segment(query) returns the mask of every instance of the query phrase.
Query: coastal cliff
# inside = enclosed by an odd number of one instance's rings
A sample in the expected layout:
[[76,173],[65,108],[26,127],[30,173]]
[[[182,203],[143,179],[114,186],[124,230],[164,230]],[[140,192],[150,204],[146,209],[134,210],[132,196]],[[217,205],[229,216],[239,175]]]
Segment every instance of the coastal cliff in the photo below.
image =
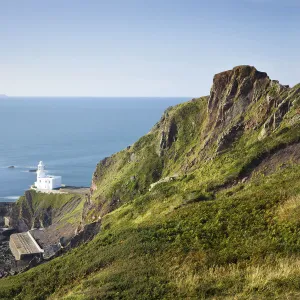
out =
[[[157,124],[144,136],[131,146],[99,162],[92,177],[91,194],[84,203],[82,211],[82,222],[89,225],[96,220],[101,220],[101,229],[94,239],[45,264],[34,268],[29,272],[1,281],[0,298],[7,299],[130,299],[252,299],[299,298],[300,275],[300,217],[300,84],[289,87],[269,78],[267,74],[249,66],[239,66],[215,75],[209,96],[194,99],[167,109]],[[23,218],[26,224],[47,223],[47,219],[29,214],[30,218]]]
[[[238,66],[233,69],[215,75],[210,95],[189,101],[166,110],[160,121],[156,124],[148,134],[126,149],[103,160],[99,163],[93,175],[91,189],[91,208],[87,217],[92,216],[102,216],[134,198],[148,192],[150,185],[166,177],[175,175],[181,179],[196,170],[205,170],[215,158],[228,151],[244,153],[248,149],[252,149],[253,154],[237,155],[232,161],[236,166],[236,170],[230,170],[228,177],[220,175],[220,184],[224,181],[237,180],[252,163],[262,155],[268,156],[279,147],[283,148],[290,144],[297,143],[299,138],[296,132],[299,125],[300,85],[296,85],[292,88],[270,79],[266,73],[257,71],[253,66]],[[218,176],[219,171],[212,175],[206,172],[205,179],[209,180],[208,176]],[[283,133],[291,130],[292,134]]]
[[16,261],[9,251],[8,246],[9,235],[15,232],[20,233],[29,232],[44,251],[43,258],[47,260],[60,255],[73,248],[93,238],[100,231],[100,222],[94,222],[90,224],[84,224],[82,217],[84,206],[89,196],[84,188],[78,188],[74,190],[69,189],[69,192],[42,193],[31,190],[25,191],[24,196],[21,196],[16,202],[6,203],[0,203],[0,224],[5,225],[4,218],[9,221],[10,233],[4,231],[5,236],[0,241],[0,246],[2,254],[0,257],[0,277],[24,271],[44,261],[40,259],[34,259],[21,262]]
[[28,190],[15,204],[11,213],[12,225],[20,232],[28,231],[34,228],[47,228],[54,225],[58,228],[62,228],[70,224],[71,226],[70,230],[75,231],[76,226],[81,222],[82,211],[85,200],[84,195],[74,194],[45,193]]

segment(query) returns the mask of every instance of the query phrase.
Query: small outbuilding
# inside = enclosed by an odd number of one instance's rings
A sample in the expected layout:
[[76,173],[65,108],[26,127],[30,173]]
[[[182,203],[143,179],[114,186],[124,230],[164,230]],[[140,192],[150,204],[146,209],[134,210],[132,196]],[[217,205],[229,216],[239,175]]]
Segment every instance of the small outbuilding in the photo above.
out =
[[10,237],[9,245],[10,249],[16,260],[24,260],[31,259],[35,257],[40,257],[42,258],[44,251],[38,244],[32,236],[30,232],[28,230],[28,232],[12,234]]

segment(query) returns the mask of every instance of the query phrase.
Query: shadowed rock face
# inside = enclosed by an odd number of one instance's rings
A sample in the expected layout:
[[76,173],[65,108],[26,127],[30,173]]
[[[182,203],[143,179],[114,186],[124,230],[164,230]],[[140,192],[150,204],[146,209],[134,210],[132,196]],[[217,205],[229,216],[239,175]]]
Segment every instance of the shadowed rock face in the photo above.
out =
[[[19,199],[13,207],[13,210],[11,211],[12,225],[20,232],[24,232],[32,229],[33,228],[44,228],[52,226],[57,227],[61,228],[65,225],[63,221],[65,217],[72,213],[79,205],[83,201],[80,195],[75,194],[71,194],[72,198],[68,201],[57,205],[51,202],[51,194],[37,193],[31,190],[27,190],[29,191],[25,191],[24,197]],[[74,221],[74,225],[71,231],[74,231],[76,227],[76,222],[80,222],[81,218],[81,213],[79,210]],[[64,194],[61,194],[62,200],[63,201]],[[33,200],[33,197],[38,197],[38,199]]]
[[[262,138],[271,130],[275,130],[280,124],[284,116],[290,110],[290,104],[287,95],[290,90],[289,86],[283,86],[277,81],[270,79],[266,73],[257,71],[254,67],[248,66],[239,66],[230,70],[215,75],[208,103],[208,123],[205,131],[208,138],[206,145],[210,145],[217,140],[216,150],[217,152],[222,150],[229,146],[233,141],[240,137],[244,130],[254,130],[263,125],[263,131],[260,138]],[[250,114],[252,109],[252,117],[245,118],[247,113]],[[275,109],[274,114],[270,113]],[[259,103],[256,108],[256,103]]]
[[5,216],[9,216],[10,215],[12,211],[14,206],[14,202],[1,202],[0,205],[0,226],[3,226],[4,224],[4,218]]
[[162,151],[171,147],[172,143],[176,141],[177,137],[177,133],[178,131],[176,122],[174,120],[170,120],[168,123],[167,121],[161,134],[160,147],[161,153],[162,155]]
[[257,102],[264,92],[270,83],[270,80],[266,73],[257,71],[254,67],[246,66],[238,66],[232,70],[226,71],[215,75],[214,77],[208,104],[208,130],[213,130],[217,132],[221,131],[234,122],[235,124],[239,122],[243,119],[243,114],[251,103]]

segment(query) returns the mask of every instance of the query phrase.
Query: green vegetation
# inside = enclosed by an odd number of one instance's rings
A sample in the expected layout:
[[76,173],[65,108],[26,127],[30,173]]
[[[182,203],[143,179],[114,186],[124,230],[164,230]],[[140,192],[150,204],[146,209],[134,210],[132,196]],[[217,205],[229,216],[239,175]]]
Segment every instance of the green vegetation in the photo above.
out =
[[[196,99],[169,109],[151,131],[129,148],[113,155],[99,163],[94,174],[92,204],[86,221],[97,215],[102,215],[102,229],[94,239],[62,256],[19,275],[1,280],[0,299],[204,299],[300,299],[300,155],[300,123],[296,118],[299,114],[297,86],[292,89],[284,91],[279,95],[269,86],[263,94],[256,91],[259,96],[256,103],[250,103],[245,117],[243,131],[219,153],[215,152],[219,139],[218,130],[208,117],[208,97]],[[266,121],[278,111],[278,106],[267,100],[270,95],[293,99],[294,105],[279,119],[276,127],[266,128],[266,134],[263,139],[258,137]],[[149,190],[151,183],[162,181]],[[241,68],[240,75],[250,70]],[[161,180],[171,176],[174,180]],[[252,78],[256,73],[250,68]],[[239,105],[240,97],[233,105]],[[234,115],[230,127],[236,120]]]
[[[33,190],[30,190],[29,192],[31,196],[32,201],[31,201],[33,209],[36,211],[40,208],[42,209],[46,209],[50,208],[59,209],[61,208],[77,196],[74,194],[47,193],[37,192]],[[21,196],[19,202],[25,200],[25,196]],[[82,196],[80,195],[77,197],[79,198]]]
[[[240,298],[271,298],[288,296],[296,298],[299,294],[300,282],[300,260],[298,254],[300,247],[299,231],[300,227],[299,219],[290,219],[291,205],[297,205],[296,198],[300,193],[300,169],[294,166],[272,175],[265,180],[258,178],[247,184],[241,184],[217,193],[214,200],[192,203],[176,208],[172,207],[175,199],[156,193],[156,197],[144,196],[104,217],[102,232],[92,241],[72,251],[68,254],[18,276],[1,281],[0,296],[4,298],[17,297],[16,299],[42,299],[53,294],[51,299],[93,299],[98,297],[105,299],[130,299],[193,298],[213,298],[222,299],[236,295]],[[143,206],[143,201],[147,201],[147,208]],[[285,218],[289,218],[291,222],[284,222]]]
[[17,203],[17,212],[20,218],[26,219],[26,223],[28,223],[29,227],[37,220],[39,220],[42,226],[48,226],[53,223],[61,223],[61,226],[66,223],[70,223],[73,224],[77,222],[80,222],[82,214],[84,202],[86,200],[84,195],[67,193],[66,194],[60,193],[45,193],[37,192],[34,190],[26,191],[25,195],[20,197]]
[[[199,138],[204,123],[206,119],[206,115],[207,97],[197,99],[181,104],[167,110],[159,123],[158,122],[149,133],[141,138],[129,149],[124,150],[111,156],[98,164],[95,172],[97,189],[93,194],[93,200],[103,207],[102,211],[105,215],[109,210],[108,206],[111,202],[111,198],[120,200],[118,206],[132,200],[134,198],[147,192],[151,183],[157,181],[162,177],[169,176],[181,171],[182,166],[189,163],[197,156],[196,151],[200,149]],[[161,151],[159,147],[161,139],[160,135],[161,131],[166,131],[172,122],[179,124],[176,143],[174,143],[166,151]],[[91,217],[93,212],[89,212]],[[188,161],[185,161],[187,157]]]

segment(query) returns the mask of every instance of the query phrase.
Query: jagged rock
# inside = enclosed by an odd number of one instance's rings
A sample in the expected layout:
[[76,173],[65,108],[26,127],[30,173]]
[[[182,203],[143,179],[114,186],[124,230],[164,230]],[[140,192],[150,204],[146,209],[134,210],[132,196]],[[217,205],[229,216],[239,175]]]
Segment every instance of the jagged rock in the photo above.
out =
[[79,233],[72,238],[71,239],[68,245],[65,246],[66,249],[68,249],[76,247],[83,243],[88,241],[92,239],[100,230],[101,226],[101,218],[100,216],[100,220],[98,216],[98,221],[88,224],[85,225]]
[[163,150],[170,148],[173,142],[175,142],[177,138],[178,128],[177,130],[177,125],[175,122],[175,120],[170,120],[170,121],[166,123],[163,130],[162,130],[160,142],[160,149]]
[[[248,66],[239,66],[231,70],[220,73],[215,75],[208,104],[208,121],[206,130],[206,134],[209,136],[206,141],[204,148],[209,146],[216,141],[216,152],[222,151],[232,144],[232,142],[242,134],[244,130],[256,130],[261,127],[259,136],[259,140],[265,137],[270,130],[275,130],[280,124],[284,116],[290,108],[290,101],[286,98],[290,89],[289,86],[282,85],[276,80],[270,80],[266,73],[257,71],[254,67]],[[245,115],[258,101],[257,112],[250,117],[245,118]],[[269,114],[276,109],[272,116]]]
[[220,137],[217,142],[217,147],[216,151],[217,153],[223,150],[233,143],[239,136],[242,133],[243,127],[244,129],[243,124],[239,123],[226,130]]
[[285,100],[279,104],[276,110],[267,120],[263,125],[263,127],[258,138],[260,140],[261,140],[267,136],[270,131],[273,131],[277,129],[278,128],[286,113],[288,112],[291,105],[291,104],[288,98],[287,100]]
[[206,147],[217,141],[217,151],[220,151],[230,145],[234,140],[238,132],[246,128],[257,126],[255,121],[248,122],[248,125],[243,124],[244,115],[246,111],[251,104],[255,103],[261,98],[270,82],[270,80],[266,73],[257,71],[254,67],[248,66],[239,66],[231,70],[214,75],[213,83],[208,103],[208,121],[205,132],[209,136],[206,142],[205,148]]
[[[208,104],[208,108],[209,126],[214,127],[222,124],[223,129],[234,118],[244,112],[251,102],[255,102],[263,92],[263,88],[269,84],[270,80],[266,73],[257,71],[254,67],[246,66],[235,67],[233,70],[223,72],[216,75],[214,77]],[[217,124],[219,119],[222,123]],[[255,89],[255,92],[252,90]]]

